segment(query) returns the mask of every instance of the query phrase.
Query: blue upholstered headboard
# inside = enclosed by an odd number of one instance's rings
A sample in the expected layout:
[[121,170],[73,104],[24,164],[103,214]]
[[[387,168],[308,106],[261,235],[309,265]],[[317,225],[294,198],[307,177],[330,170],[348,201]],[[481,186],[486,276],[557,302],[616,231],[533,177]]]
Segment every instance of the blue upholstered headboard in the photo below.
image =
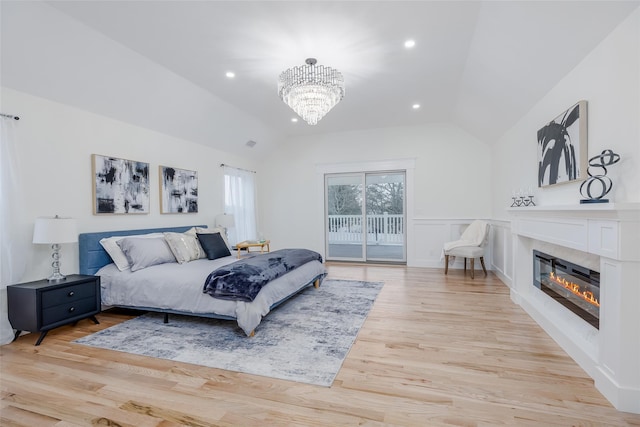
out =
[[[79,274],[93,275],[102,267],[113,262],[100,243],[101,239],[114,236],[122,236],[163,232],[185,232],[194,226],[181,226],[176,227],[130,230],[109,231],[90,233],[85,233],[79,234]],[[196,225],[196,227],[208,227],[205,225]]]

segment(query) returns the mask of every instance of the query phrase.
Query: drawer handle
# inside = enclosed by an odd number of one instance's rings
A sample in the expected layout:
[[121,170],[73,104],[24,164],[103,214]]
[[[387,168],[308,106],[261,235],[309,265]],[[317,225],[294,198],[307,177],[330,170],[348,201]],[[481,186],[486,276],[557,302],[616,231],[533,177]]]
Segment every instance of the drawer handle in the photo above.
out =
[[71,313],[75,311],[75,307],[70,307],[69,310],[70,314]]
[[68,294],[69,297],[73,297],[74,295],[74,291],[70,291]]

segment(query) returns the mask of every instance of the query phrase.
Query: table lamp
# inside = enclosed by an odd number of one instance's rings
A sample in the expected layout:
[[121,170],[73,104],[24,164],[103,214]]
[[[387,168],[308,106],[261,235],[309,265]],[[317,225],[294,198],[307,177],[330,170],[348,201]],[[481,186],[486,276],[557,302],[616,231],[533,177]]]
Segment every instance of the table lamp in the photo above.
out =
[[48,281],[59,281],[67,278],[60,273],[60,256],[59,252],[60,248],[60,244],[67,243],[73,243],[78,241],[78,235],[77,231],[76,220],[71,218],[63,218],[56,215],[55,217],[40,217],[36,219],[34,227],[33,244],[51,244],[53,252],[52,255],[53,262],[52,263],[53,271],[52,275],[48,277]]
[[235,226],[235,220],[234,215],[230,214],[220,214],[215,217],[215,223],[216,227],[218,227],[223,228],[225,232],[225,235],[228,239],[228,229]]

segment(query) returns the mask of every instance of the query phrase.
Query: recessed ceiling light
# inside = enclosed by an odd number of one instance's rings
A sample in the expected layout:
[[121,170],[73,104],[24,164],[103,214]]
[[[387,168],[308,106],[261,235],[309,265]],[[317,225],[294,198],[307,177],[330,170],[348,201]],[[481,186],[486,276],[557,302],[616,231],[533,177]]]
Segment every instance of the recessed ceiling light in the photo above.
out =
[[413,103],[412,107],[415,111],[416,110],[420,108],[420,104],[416,104],[418,103],[414,104]]
[[404,47],[407,48],[412,48],[414,47],[416,43],[415,40],[409,39],[404,42]]
[[231,71],[227,71],[229,72],[225,72],[227,73],[225,74],[227,78],[233,78],[235,77],[235,73]]
[[295,117],[291,119],[291,122],[296,123],[298,122],[298,118],[295,118]]

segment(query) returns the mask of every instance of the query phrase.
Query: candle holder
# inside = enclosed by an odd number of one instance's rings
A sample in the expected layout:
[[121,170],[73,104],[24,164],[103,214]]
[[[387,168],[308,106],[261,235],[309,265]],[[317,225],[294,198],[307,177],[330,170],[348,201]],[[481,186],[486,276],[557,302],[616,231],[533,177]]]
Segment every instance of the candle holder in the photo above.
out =
[[534,201],[533,200],[534,196],[519,196],[515,197],[511,197],[513,201],[511,207],[523,207],[536,206]]
[[514,191],[512,198],[512,203],[510,207],[523,207],[536,206],[534,200],[533,202],[534,196],[530,193],[532,193],[530,187],[526,193],[522,190],[516,193]]

